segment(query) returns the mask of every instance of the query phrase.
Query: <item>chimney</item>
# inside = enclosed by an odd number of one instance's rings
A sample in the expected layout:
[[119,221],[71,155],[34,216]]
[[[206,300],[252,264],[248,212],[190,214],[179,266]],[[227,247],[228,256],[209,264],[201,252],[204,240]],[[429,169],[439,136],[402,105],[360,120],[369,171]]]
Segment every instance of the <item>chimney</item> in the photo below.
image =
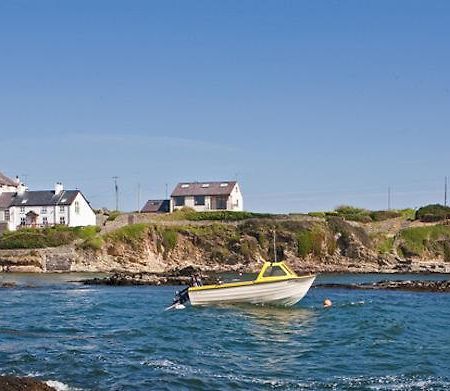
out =
[[57,195],[61,193],[64,189],[63,184],[61,182],[57,182],[55,185],[55,195]]
[[23,195],[27,189],[27,188],[24,184],[20,183],[17,187],[17,194],[19,195]]

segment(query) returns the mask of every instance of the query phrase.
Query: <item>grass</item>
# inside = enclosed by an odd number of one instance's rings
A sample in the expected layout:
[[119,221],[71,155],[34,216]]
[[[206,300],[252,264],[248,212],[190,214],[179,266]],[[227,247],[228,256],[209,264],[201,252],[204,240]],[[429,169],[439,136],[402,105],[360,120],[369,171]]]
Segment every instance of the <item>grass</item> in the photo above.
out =
[[[348,221],[354,221],[364,223],[377,222],[400,217],[406,215],[402,211],[396,210],[384,211],[386,210],[377,211],[373,211],[361,208],[345,205],[337,207],[334,211],[328,212],[312,212],[308,213],[309,216],[322,218],[333,217],[341,217]],[[404,210],[408,212],[408,217],[411,210]]]
[[166,254],[174,249],[175,249],[177,243],[178,235],[176,231],[172,229],[163,229],[161,233],[162,239],[162,243],[164,247]]
[[411,255],[416,256],[421,256],[427,251],[436,254],[445,254],[446,251],[450,251],[445,249],[448,245],[448,241],[450,241],[450,227],[442,225],[436,225],[432,226],[409,228],[401,231],[399,234],[401,240],[400,249],[405,256]]
[[146,224],[134,224],[132,225],[128,225],[115,230],[105,235],[104,234],[104,239],[111,242],[119,242],[136,246],[140,241],[144,239],[148,232],[150,227]]
[[116,220],[116,218],[122,213],[118,211],[113,211],[111,212],[110,212],[108,216],[107,221],[112,221]]
[[78,239],[88,240],[94,238],[97,234],[98,228],[94,226],[84,227],[76,227],[74,228],[61,225],[42,229],[30,228],[21,229],[17,231],[5,232],[0,239],[0,249],[27,249],[53,247],[67,245]]
[[386,236],[377,242],[376,248],[379,254],[389,254],[392,252],[394,245],[394,237],[386,237]]

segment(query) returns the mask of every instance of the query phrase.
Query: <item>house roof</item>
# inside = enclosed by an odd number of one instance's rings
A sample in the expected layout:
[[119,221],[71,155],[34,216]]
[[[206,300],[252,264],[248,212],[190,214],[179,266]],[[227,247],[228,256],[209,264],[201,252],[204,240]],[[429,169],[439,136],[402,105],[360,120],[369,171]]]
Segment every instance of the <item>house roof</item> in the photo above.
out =
[[225,195],[230,195],[233,189],[237,183],[236,181],[225,181],[219,182],[215,181],[213,182],[187,182],[179,183],[174,190],[171,195],[172,197],[183,196],[202,196]]
[[0,187],[1,185],[8,186],[17,186],[18,184],[16,181],[8,177],[2,173],[0,171]]
[[169,200],[148,200],[144,206],[141,211],[143,213],[163,213],[168,212],[170,211],[170,207]]
[[56,206],[71,205],[72,203],[80,192],[79,190],[65,190],[55,195],[55,191],[51,190],[47,190],[45,191],[26,191],[21,194],[17,193],[13,198],[10,206]]
[[11,205],[12,199],[15,194],[16,193],[10,192],[5,192],[0,194],[0,209],[5,209],[9,207]]

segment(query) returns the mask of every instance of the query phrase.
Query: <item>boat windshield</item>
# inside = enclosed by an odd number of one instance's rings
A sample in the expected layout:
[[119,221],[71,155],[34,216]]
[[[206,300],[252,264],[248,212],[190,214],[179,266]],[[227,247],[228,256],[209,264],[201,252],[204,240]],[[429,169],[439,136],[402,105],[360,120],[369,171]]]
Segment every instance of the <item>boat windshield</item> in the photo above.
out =
[[285,276],[288,274],[279,266],[269,266],[265,271],[263,277],[272,277]]

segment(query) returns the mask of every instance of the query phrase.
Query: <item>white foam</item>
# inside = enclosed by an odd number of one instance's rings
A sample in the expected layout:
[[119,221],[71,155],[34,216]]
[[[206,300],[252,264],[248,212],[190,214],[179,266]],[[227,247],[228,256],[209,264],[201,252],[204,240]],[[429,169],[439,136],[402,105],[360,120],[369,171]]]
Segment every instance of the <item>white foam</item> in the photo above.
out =
[[44,383],[53,388],[57,391],[77,391],[80,389],[70,387],[66,384],[63,383],[56,380],[49,380]]

